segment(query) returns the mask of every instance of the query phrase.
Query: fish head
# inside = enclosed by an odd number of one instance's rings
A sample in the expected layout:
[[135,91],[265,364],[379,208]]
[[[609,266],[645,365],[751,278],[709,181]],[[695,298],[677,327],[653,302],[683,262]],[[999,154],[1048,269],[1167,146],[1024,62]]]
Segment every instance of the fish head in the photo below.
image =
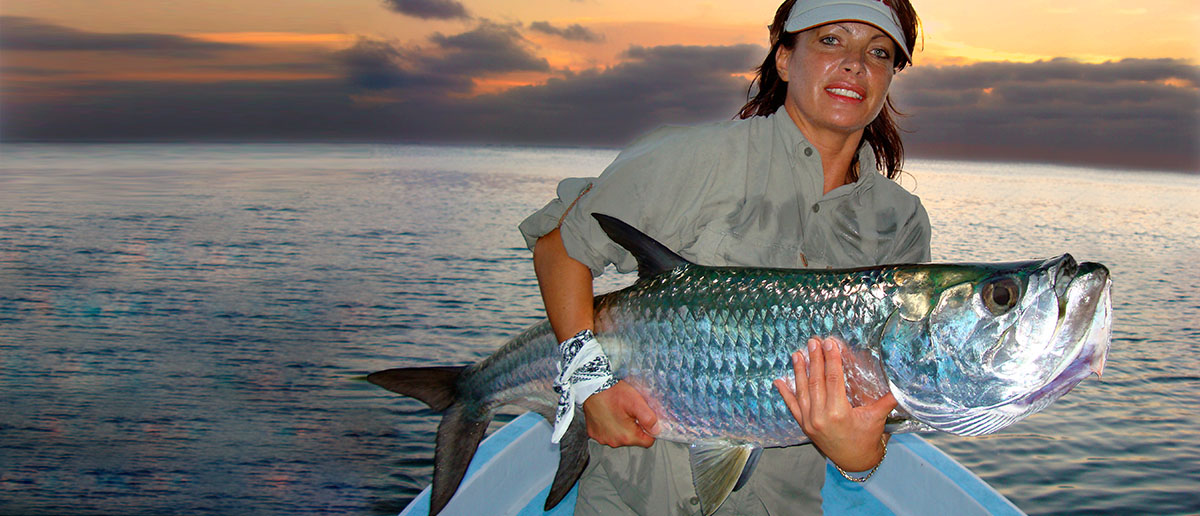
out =
[[1002,429],[1048,406],[1092,373],[1101,374],[1111,338],[1111,282],[1107,268],[1097,263],[1077,263],[1069,254],[1047,260],[997,264],[937,266],[897,272],[894,311],[885,323],[881,338],[881,353],[889,387],[903,410],[932,428],[960,435],[982,435]]

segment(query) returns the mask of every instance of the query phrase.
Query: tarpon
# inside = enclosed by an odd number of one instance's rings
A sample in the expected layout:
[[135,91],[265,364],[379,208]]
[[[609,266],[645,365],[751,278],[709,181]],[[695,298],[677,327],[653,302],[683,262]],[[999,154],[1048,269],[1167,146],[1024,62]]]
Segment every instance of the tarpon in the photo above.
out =
[[[658,242],[613,217],[594,215],[611,239],[635,255],[640,278],[630,287],[594,297],[595,336],[610,358],[615,376],[637,388],[657,414],[662,428],[657,438],[690,444],[693,479],[705,515],[714,513],[741,479],[751,474],[759,450],[809,442],[771,383],[778,378],[793,378],[791,356],[812,336],[836,336],[845,342],[846,393],[852,405],[859,406],[891,392],[899,404],[887,419],[887,432],[941,431],[968,436],[996,432],[1046,407],[1092,373],[1101,374],[1111,338],[1111,283],[1107,269],[1099,263],[1077,263],[1069,254],[1046,260],[974,264],[919,264],[824,270],[701,266],[687,261]],[[390,390],[420,399],[444,415],[437,432],[431,514],[437,514],[454,494],[494,412],[502,405],[519,405],[554,421],[557,343],[549,322],[543,321],[519,333],[489,357],[471,366],[390,369],[369,375],[368,380]],[[580,410],[560,443],[560,462],[545,508],[552,508],[569,492],[588,461],[587,436]]]

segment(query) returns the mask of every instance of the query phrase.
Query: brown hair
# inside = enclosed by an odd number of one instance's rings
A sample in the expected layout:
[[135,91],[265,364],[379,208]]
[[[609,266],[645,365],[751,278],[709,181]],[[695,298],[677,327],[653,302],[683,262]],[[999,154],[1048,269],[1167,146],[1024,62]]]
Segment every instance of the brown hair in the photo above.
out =
[[[758,116],[767,116],[776,112],[785,102],[787,85],[781,78],[776,67],[775,57],[779,48],[793,49],[796,45],[797,33],[784,32],[784,25],[796,0],[786,0],[778,9],[769,28],[771,48],[763,62],[756,70],[756,77],[748,91],[749,100],[741,109],[737,116],[742,119]],[[903,160],[903,144],[900,137],[900,130],[893,118],[901,115],[895,108],[889,95],[885,101],[885,105],[876,118],[864,129],[863,140],[871,145],[879,169],[891,180],[899,174]],[[904,36],[909,54],[914,51],[919,20],[909,0],[886,0],[886,4],[895,12]],[[898,72],[910,63],[904,52],[896,52],[894,66]],[[858,179],[857,156],[851,166],[849,181]]]

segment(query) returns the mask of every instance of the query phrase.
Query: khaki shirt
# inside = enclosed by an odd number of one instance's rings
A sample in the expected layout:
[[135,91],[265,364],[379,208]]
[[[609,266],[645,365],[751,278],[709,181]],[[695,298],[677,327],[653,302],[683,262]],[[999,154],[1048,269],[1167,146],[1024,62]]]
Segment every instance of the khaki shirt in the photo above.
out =
[[[559,184],[556,198],[519,225],[531,250],[537,239],[559,226],[568,255],[585,264],[598,276],[609,262],[622,272],[637,270],[633,256],[609,240],[590,215],[598,212],[624,220],[694,263],[716,266],[732,265],[799,268],[849,267],[929,261],[929,219],[918,198],[875,171],[874,154],[866,144],[859,152],[860,179],[824,194],[820,155],[782,109],[773,115],[691,128],[665,127],[645,136],[623,151],[599,178],[569,178]],[[577,205],[563,216],[573,202]]]
[[[599,178],[570,178],[559,183],[557,197],[519,225],[531,250],[538,238],[559,226],[567,253],[599,275],[610,262],[621,272],[636,271],[636,261],[627,251],[610,241],[589,214],[602,213],[626,221],[694,263],[717,266],[730,265],[799,268],[851,267],[929,261],[930,229],[928,217],[918,198],[875,171],[875,157],[867,144],[859,151],[860,179],[824,194],[820,155],[782,109],[772,115],[689,128],[666,127],[645,136],[623,151]],[[685,445],[660,441],[649,449],[630,447],[614,449],[591,443],[592,459],[581,480],[576,514],[699,514]],[[819,514],[825,462],[812,445],[767,449],[749,483],[725,502],[718,514]]]

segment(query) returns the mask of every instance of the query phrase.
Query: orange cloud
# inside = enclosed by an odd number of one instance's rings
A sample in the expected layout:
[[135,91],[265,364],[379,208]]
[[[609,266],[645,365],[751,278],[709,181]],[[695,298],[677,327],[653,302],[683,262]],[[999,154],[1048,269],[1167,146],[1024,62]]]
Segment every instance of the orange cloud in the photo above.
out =
[[357,39],[354,35],[337,33],[308,33],[286,32],[216,32],[214,33],[194,33],[184,35],[190,38],[204,41],[235,44],[268,45],[292,45],[296,44],[347,47]]
[[474,88],[471,94],[475,95],[492,94],[502,92],[509,89],[518,87],[543,85],[552,75],[547,73],[537,72],[517,72],[491,77],[474,79]]
[[748,43],[766,46],[768,34],[766,28],[743,25],[732,25],[656,22],[623,22],[576,20],[554,20],[555,25],[579,24],[604,37],[602,42],[587,42],[569,41],[531,31],[525,33],[524,37],[540,46],[539,54],[547,58],[552,67],[577,71],[612,66],[625,60],[621,55],[632,46],[651,47],[669,45],[722,46]]

